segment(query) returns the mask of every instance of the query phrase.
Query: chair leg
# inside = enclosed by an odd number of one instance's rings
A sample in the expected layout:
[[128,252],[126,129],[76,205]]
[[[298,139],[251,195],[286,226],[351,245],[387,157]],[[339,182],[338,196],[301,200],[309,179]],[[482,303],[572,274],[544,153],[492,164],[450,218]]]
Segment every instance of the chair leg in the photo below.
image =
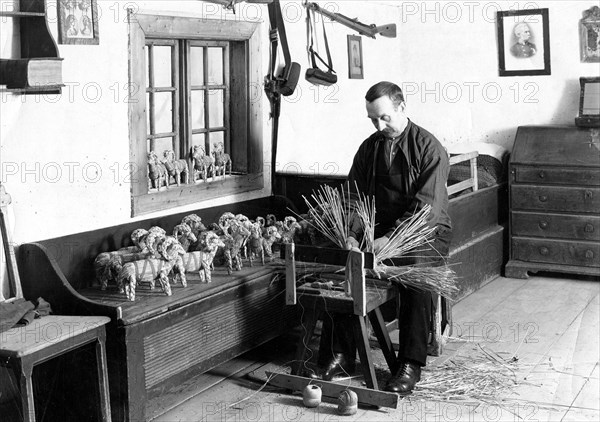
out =
[[375,374],[368,336],[368,332],[366,324],[366,318],[358,315],[353,315],[353,328],[357,347],[365,381],[368,388],[378,390],[379,388]]
[[382,313],[380,308],[376,308],[368,314],[373,331],[381,348],[389,368],[392,374],[396,373],[397,367],[397,360]]
[[442,334],[442,315],[441,296],[437,295],[432,295],[433,304],[432,309],[431,334],[430,341],[427,349],[427,354],[431,356],[437,357],[441,355],[443,351],[443,342],[444,342]]
[[108,382],[108,378],[106,356],[105,339],[106,335],[103,329],[98,338],[95,349],[96,353],[97,369],[99,384],[99,402],[102,422],[111,422],[110,400]]
[[33,364],[28,362],[24,362],[20,359],[14,359],[12,364],[13,366],[13,370],[18,380],[21,398],[22,412],[22,417],[23,421],[34,422],[36,421],[35,415],[34,396],[32,378]]

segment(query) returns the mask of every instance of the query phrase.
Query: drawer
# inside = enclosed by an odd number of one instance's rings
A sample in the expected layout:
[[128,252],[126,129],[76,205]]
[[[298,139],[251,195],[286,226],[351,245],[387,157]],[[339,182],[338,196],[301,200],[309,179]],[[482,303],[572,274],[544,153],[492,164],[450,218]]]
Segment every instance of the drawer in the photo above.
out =
[[592,242],[540,239],[521,237],[512,237],[511,244],[511,258],[521,261],[565,265],[592,267],[600,267],[600,243]]
[[512,180],[521,183],[546,184],[578,185],[591,186],[600,186],[600,168],[570,168],[548,167],[521,166],[516,165],[511,168]]
[[572,187],[548,186],[522,185],[512,185],[510,189],[511,199],[511,210],[554,211],[570,213],[600,213],[600,188],[586,187],[588,188]]
[[595,241],[600,242],[600,216],[586,215],[568,215],[545,213],[520,212],[514,211],[511,214],[511,234],[517,236],[532,236],[537,237]]

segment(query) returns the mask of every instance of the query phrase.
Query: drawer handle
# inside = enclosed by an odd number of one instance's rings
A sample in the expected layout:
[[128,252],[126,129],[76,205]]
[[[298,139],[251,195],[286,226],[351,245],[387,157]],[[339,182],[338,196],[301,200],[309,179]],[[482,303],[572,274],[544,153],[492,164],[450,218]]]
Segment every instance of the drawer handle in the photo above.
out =
[[592,224],[588,223],[585,226],[584,231],[587,233],[593,233],[594,231],[594,226]]
[[539,178],[543,179],[545,177],[545,173],[543,170],[539,172]]
[[593,195],[592,191],[588,190],[586,190],[584,196],[585,194],[585,199],[592,199]]
[[539,226],[542,229],[546,229],[548,226],[548,222],[546,221],[540,221]]
[[585,257],[588,259],[592,259],[594,258],[594,254],[592,250],[587,250],[585,253]]
[[546,195],[541,195],[540,197],[539,195],[539,200],[542,202],[546,202],[548,198]]
[[548,255],[549,251],[550,250],[546,247],[541,247],[539,250],[541,255],[545,255],[544,256]]

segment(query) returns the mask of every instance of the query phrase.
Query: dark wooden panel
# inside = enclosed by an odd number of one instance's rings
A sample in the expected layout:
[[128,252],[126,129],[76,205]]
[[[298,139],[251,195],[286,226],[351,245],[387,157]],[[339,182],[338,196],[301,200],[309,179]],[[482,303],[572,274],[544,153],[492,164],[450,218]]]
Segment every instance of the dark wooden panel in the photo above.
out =
[[[568,165],[583,167],[600,167],[600,158],[598,140],[594,138],[594,129],[582,129],[572,126],[520,126],[517,131],[516,137],[520,142],[515,142],[511,156],[511,163],[530,164],[544,164],[561,166]],[[570,157],[569,162],[565,161],[565,157]]]
[[516,210],[528,210],[573,212],[588,213],[597,213],[600,209],[600,188],[580,188],[552,186],[518,185],[511,185],[511,209]]
[[521,237],[512,237],[511,244],[512,249],[511,258],[522,261],[578,266],[593,267],[600,267],[600,244],[595,242],[571,241],[564,241],[549,239],[541,239]]
[[514,181],[522,183],[551,184],[572,185],[570,184],[589,186],[600,186],[600,169],[591,169],[585,172],[580,169],[564,167],[551,167],[515,166],[510,170],[514,177]]
[[511,225],[513,235],[520,236],[551,237],[565,239],[579,240],[600,241],[600,216],[586,215],[569,215],[546,213],[537,213],[514,211],[511,214]]

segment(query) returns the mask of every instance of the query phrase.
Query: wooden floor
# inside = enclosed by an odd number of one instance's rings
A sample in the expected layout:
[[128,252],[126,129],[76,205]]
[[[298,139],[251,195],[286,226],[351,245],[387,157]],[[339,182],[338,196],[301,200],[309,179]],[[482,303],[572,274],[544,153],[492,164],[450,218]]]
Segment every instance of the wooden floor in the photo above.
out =
[[[291,342],[280,341],[228,363],[181,386],[178,391],[164,396],[152,403],[154,421],[332,421],[336,420],[363,421],[600,421],[599,365],[600,285],[598,281],[551,276],[545,277],[534,276],[527,280],[498,278],[453,306],[453,333],[440,357],[430,358],[421,382],[413,395],[399,400],[397,408],[360,408],[354,416],[338,416],[336,400],[328,400],[315,409],[304,408],[300,393],[289,394],[265,383],[265,370],[277,372],[287,371],[286,362],[294,355]],[[377,376],[382,385],[389,374],[377,363]],[[492,378],[497,375],[496,384],[484,378],[490,369]],[[470,371],[475,374],[468,380],[457,381]],[[360,383],[359,377],[341,383]],[[374,350],[378,362],[382,362],[380,351]],[[501,373],[510,374],[506,380],[500,378]]]

